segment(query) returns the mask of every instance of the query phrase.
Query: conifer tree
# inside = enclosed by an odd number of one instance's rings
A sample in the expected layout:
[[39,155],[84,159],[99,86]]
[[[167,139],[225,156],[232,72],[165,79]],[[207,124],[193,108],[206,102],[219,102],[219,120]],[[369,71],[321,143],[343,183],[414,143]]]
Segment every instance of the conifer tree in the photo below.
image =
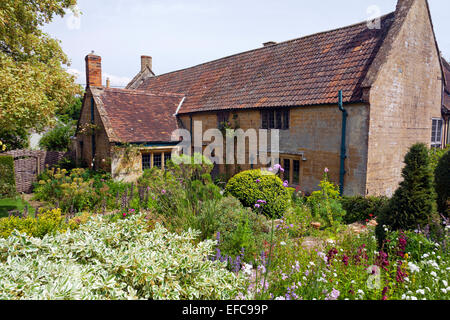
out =
[[384,238],[384,225],[388,226],[391,230],[414,230],[419,227],[423,227],[430,223],[433,215],[436,213],[436,196],[433,184],[433,174],[430,165],[428,150],[426,144],[416,144],[411,147],[404,160],[405,166],[402,171],[403,180],[379,218],[377,232],[379,238]]
[[435,171],[435,187],[437,195],[438,211],[448,217],[450,212],[450,208],[449,204],[450,200],[450,151],[447,151],[439,161]]

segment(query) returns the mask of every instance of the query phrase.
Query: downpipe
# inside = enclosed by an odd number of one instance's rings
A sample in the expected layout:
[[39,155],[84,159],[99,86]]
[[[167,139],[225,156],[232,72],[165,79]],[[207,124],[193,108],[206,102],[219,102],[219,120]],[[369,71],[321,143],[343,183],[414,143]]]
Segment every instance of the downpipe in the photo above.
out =
[[344,178],[346,173],[345,168],[345,161],[347,157],[346,142],[346,137],[347,123],[348,113],[346,109],[344,109],[343,104],[343,92],[341,89],[339,92],[339,104],[338,102],[339,109],[342,113],[342,134],[341,141],[340,164],[340,174],[339,185],[340,195],[343,196],[344,192]]

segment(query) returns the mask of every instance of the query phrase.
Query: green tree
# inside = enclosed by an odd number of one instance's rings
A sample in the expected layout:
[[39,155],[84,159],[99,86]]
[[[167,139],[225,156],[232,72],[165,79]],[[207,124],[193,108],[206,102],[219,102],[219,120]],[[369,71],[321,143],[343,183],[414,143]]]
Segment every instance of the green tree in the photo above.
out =
[[71,139],[75,132],[75,127],[71,124],[66,124],[62,125],[57,125],[55,128],[48,132],[40,139],[39,143],[39,147],[46,150],[51,151],[67,151],[70,145]]
[[51,21],[54,16],[64,16],[67,9],[76,4],[76,0],[1,0],[0,5],[0,129],[7,131],[15,132],[17,127],[27,131],[32,128],[41,131],[54,120],[56,111],[72,103],[74,96],[80,92],[80,86],[75,84],[74,77],[66,72],[64,65],[69,65],[69,60],[62,50],[59,41],[52,38],[41,30],[43,26]]
[[439,161],[435,171],[435,187],[437,194],[438,204],[438,208],[439,212],[447,216],[448,217],[450,209],[449,205],[450,199],[450,150],[443,155]]
[[29,147],[29,135],[28,131],[18,127],[12,130],[6,130],[2,128],[0,128],[0,141],[2,141],[7,149],[7,150],[11,150],[22,149]]
[[403,180],[379,218],[377,229],[377,233],[380,239],[384,239],[384,224],[392,230],[415,230],[418,226],[422,227],[430,223],[433,215],[436,213],[436,197],[433,184],[433,175],[430,164],[428,149],[425,144],[414,144],[405,157],[405,166],[402,171]]
[[77,96],[74,98],[74,102],[59,110],[58,110],[57,114],[57,118],[61,121],[66,124],[73,123],[75,126],[81,115],[82,101],[83,100],[82,96]]

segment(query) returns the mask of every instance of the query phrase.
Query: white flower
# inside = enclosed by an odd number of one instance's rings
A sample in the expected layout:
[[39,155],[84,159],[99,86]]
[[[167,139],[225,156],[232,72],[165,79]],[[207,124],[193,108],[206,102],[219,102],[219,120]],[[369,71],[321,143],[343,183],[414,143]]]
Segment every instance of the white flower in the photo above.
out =
[[412,273],[419,272],[420,270],[420,268],[418,266],[411,262],[408,262],[408,266]]
[[279,243],[281,244],[279,245],[285,246],[286,244],[287,243],[283,241]]
[[251,276],[253,267],[251,264],[244,264],[242,269],[243,273],[247,276]]
[[285,297],[281,296],[276,298],[274,299],[276,300],[286,300]]
[[419,294],[425,295],[425,291],[426,290],[420,289],[415,292]]
[[315,266],[314,262],[311,261],[309,264],[312,266]]
[[446,280],[442,280],[443,283],[446,288],[448,286],[448,282]]
[[443,289],[440,290],[445,294],[447,293],[447,289],[443,288]]
[[428,255],[430,254],[426,253],[422,255],[422,258],[427,258],[430,256]]
[[417,297],[413,296],[412,295],[411,300],[418,300]]
[[438,277],[437,276],[436,272],[433,271],[429,273],[434,277]]

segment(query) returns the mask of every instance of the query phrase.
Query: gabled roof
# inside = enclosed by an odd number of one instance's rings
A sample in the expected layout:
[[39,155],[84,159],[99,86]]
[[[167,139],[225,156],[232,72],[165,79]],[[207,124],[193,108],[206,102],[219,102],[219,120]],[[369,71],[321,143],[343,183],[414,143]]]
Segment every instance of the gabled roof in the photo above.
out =
[[148,78],[139,85],[138,89],[150,92],[173,92],[186,95],[186,99],[179,113],[187,113],[213,110],[312,105],[337,103],[338,91],[342,89],[344,94],[344,102],[349,103],[362,101],[362,82],[393,22],[396,13],[392,13],[381,17],[381,29],[369,29],[366,22],[273,45],[235,55],[182,70]]
[[170,142],[172,132],[178,128],[178,121],[175,115],[174,115],[184,96],[179,94],[161,93],[155,94],[137,90],[115,89],[110,88],[90,87],[91,91],[104,125],[110,142],[129,143]]
[[442,61],[444,73],[444,75],[446,82],[443,95],[443,107],[447,110],[443,110],[446,114],[450,114],[450,65],[442,56]]

